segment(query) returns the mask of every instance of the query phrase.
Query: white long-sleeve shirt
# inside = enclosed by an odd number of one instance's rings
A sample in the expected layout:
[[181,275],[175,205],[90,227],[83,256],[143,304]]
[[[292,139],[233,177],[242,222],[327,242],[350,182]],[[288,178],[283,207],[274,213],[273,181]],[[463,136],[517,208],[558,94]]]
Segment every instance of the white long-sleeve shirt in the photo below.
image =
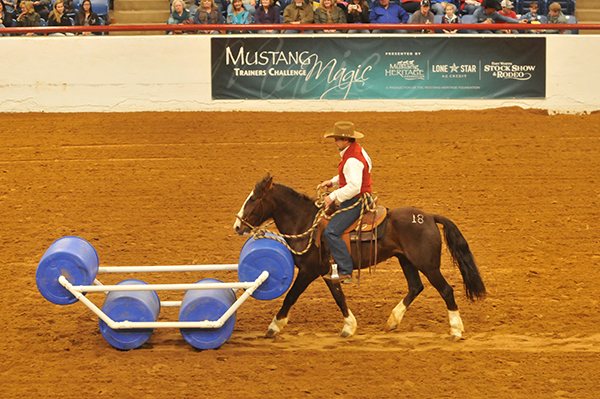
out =
[[[329,194],[332,201],[338,200],[341,203],[358,195],[360,192],[362,184],[362,175],[364,167],[363,163],[359,160],[355,158],[349,158],[344,165],[343,172],[347,184],[343,187],[336,190]],[[372,161],[364,149],[361,152],[369,167],[369,173],[372,169]],[[339,187],[339,175],[337,175],[331,179],[334,187]],[[342,158],[343,157],[348,148],[348,147],[339,153]]]

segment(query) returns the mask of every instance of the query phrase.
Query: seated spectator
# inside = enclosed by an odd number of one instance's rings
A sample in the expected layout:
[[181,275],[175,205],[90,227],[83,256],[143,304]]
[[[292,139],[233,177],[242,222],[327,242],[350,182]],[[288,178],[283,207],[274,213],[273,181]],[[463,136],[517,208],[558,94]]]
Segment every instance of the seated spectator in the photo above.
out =
[[232,0],[231,6],[232,4],[231,10],[227,14],[227,18],[226,22],[229,24],[251,24],[251,17],[250,13],[244,6],[242,0]]
[[[4,2],[0,0],[0,28],[11,27],[13,18],[12,17],[12,13],[8,11],[6,6]],[[4,34],[0,33],[0,36],[8,36],[8,34]]]
[[[547,18],[549,24],[567,24],[568,22],[566,18],[562,12],[561,4],[555,2],[549,5],[549,12]],[[551,34],[562,33],[562,30],[546,30],[545,32]]]
[[[347,23],[362,24],[366,24],[370,22],[369,15],[369,7],[367,2],[363,0],[351,0],[347,8]],[[348,31],[348,33],[369,33],[369,30],[357,30],[353,29]]]
[[[287,6],[284,11],[283,16],[284,23],[289,24],[306,24],[313,23],[314,18],[314,14],[312,6],[304,2],[304,0],[295,0]],[[299,30],[287,30],[286,33],[299,33]]]
[[[21,1],[20,5],[21,9],[21,14],[17,18],[16,22],[16,26],[21,27],[37,27],[41,26],[40,15],[35,11],[34,6],[32,2],[27,0],[28,1]],[[33,36],[34,34],[32,31],[24,35],[27,36]]]
[[[255,0],[242,0],[243,4],[243,7],[247,10],[248,10],[251,16],[254,16],[256,8],[256,4],[257,4]],[[227,13],[231,12],[232,8],[232,4],[231,1],[227,7]]]
[[35,0],[37,1],[33,1],[34,9],[40,16],[40,18],[47,20],[50,12],[49,10],[50,0]]
[[[101,25],[100,19],[96,13],[92,11],[92,6],[90,0],[84,0],[81,5],[80,11],[76,15],[74,19],[76,26],[96,26]],[[82,32],[81,34],[85,36],[93,34],[91,32]],[[102,34],[99,32],[95,34]]]
[[529,22],[535,21],[539,20],[539,15],[537,14],[538,8],[538,4],[537,2],[533,2],[528,4],[529,12],[528,12],[521,17],[521,19],[527,20]]
[[[432,24],[434,21],[434,14],[430,11],[431,5],[430,0],[422,0],[420,4],[420,10],[415,12],[412,16],[411,24]],[[427,29],[423,29],[420,33],[434,33],[433,30]],[[419,33],[414,31],[412,32]]]
[[503,0],[501,1],[501,5],[502,9],[498,12],[502,15],[516,20],[518,18],[516,13],[511,9],[515,8],[510,0]]
[[477,9],[481,7],[482,3],[483,0],[460,0],[460,7],[462,14],[463,15],[470,14],[474,14],[474,13]]
[[[341,8],[337,6],[337,0],[321,0],[320,4],[314,12],[314,24],[329,24],[336,23],[345,24],[347,21],[346,16]],[[340,32],[333,29],[326,29],[322,31],[325,33],[333,33]]]
[[[182,25],[193,24],[193,19],[190,10],[186,9],[185,4],[183,0],[174,0],[171,6],[172,11],[168,19],[167,24],[170,25]],[[189,31],[178,30],[173,31],[168,31],[167,34],[187,34]]]
[[[446,9],[446,13],[442,18],[442,23],[445,24],[458,24],[460,23],[458,17],[455,13],[456,8],[453,4],[449,3],[446,6],[445,11]],[[443,32],[447,34],[456,34],[458,31],[458,29],[442,29]]]
[[[484,0],[481,8],[477,9],[473,15],[476,19],[477,23],[487,24],[500,23],[525,23],[528,21],[519,21],[515,19],[507,17],[503,15],[498,12],[501,8],[500,2],[497,0]],[[484,31],[477,31],[480,33],[494,33],[490,30],[486,30]],[[501,33],[506,31],[502,31]]]
[[[51,11],[48,18],[48,26],[72,26],[71,20],[64,12],[65,9],[63,0],[55,0],[52,13]],[[49,35],[56,36],[74,36],[74,34],[70,32],[60,33],[56,32]]]
[[[281,22],[280,15],[280,11],[278,7],[274,6],[273,0],[261,0],[260,7],[257,8],[254,16],[254,20],[255,24],[278,24]],[[272,30],[261,30],[257,33],[277,33],[280,31]]]
[[193,23],[193,18],[189,10],[185,6],[184,0],[174,0],[171,7],[172,11],[168,19],[167,24],[172,25],[189,24]]
[[[224,24],[224,19],[222,14],[219,9],[214,0],[203,0],[199,7],[194,17],[194,24],[208,25],[211,24]],[[218,34],[221,33],[217,30],[202,30],[198,33],[207,34]]]
[[351,0],[349,3],[347,8],[348,12],[347,19],[347,23],[370,23],[369,14],[369,7],[367,2],[363,0]]
[[[388,0],[380,0],[379,5],[372,9],[370,15],[370,20],[372,24],[404,24],[408,22],[409,18],[409,14],[400,6],[396,4],[390,4]],[[373,30],[373,33],[393,33],[398,32],[395,30]]]

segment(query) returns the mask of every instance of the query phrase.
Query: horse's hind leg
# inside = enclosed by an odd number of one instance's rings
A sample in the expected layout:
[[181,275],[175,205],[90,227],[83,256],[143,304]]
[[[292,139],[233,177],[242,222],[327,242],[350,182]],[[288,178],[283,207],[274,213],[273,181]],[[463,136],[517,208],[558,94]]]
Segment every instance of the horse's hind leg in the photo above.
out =
[[453,292],[453,288],[448,284],[438,268],[434,270],[427,270],[423,271],[424,274],[440,294],[446,303],[449,315],[450,331],[452,339],[461,338],[464,331],[463,323],[458,310],[458,306],[456,304]]
[[423,285],[419,275],[418,269],[402,254],[397,256],[406,278],[408,285],[408,293],[403,299],[393,310],[386,324],[386,330],[396,329],[408,307],[423,290]]
[[344,317],[344,326],[340,335],[342,337],[349,337],[353,335],[356,331],[357,327],[357,323],[355,318],[351,311],[348,309],[344,293],[343,292],[340,283],[334,283],[330,280],[325,280],[325,281],[342,313]]

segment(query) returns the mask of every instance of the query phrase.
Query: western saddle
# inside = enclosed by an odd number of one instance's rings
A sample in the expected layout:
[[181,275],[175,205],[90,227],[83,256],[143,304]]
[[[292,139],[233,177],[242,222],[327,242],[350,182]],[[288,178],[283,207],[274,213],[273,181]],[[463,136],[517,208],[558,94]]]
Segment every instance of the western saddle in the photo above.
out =
[[[387,219],[387,208],[376,205],[373,210],[369,211],[364,214],[361,222],[360,229],[358,228],[360,219],[358,219],[342,233],[342,238],[346,244],[350,253],[352,253],[352,243],[356,243],[355,248],[358,248],[358,242],[371,242],[375,247],[375,256],[373,260],[372,252],[369,259],[373,261],[369,266],[376,263],[377,240],[381,238],[385,230]],[[322,233],[330,221],[324,218],[319,222],[316,238],[316,245],[320,247]],[[361,257],[359,251],[359,263]]]

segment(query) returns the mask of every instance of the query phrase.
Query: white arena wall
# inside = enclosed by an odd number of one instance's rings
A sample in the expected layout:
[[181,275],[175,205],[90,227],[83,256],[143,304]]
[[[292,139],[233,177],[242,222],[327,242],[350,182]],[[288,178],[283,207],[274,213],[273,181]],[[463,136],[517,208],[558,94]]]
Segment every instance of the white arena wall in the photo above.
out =
[[547,40],[546,99],[484,100],[255,100],[212,101],[211,93],[210,37],[203,35],[165,36],[32,37],[0,38],[0,48],[4,55],[3,72],[0,76],[0,112],[125,112],[148,111],[221,111],[234,110],[257,111],[328,111],[332,110],[391,111],[404,111],[458,109],[481,109],[514,106],[547,110],[552,113],[585,113],[600,110],[600,59],[596,52],[600,45],[600,35],[548,35]]

